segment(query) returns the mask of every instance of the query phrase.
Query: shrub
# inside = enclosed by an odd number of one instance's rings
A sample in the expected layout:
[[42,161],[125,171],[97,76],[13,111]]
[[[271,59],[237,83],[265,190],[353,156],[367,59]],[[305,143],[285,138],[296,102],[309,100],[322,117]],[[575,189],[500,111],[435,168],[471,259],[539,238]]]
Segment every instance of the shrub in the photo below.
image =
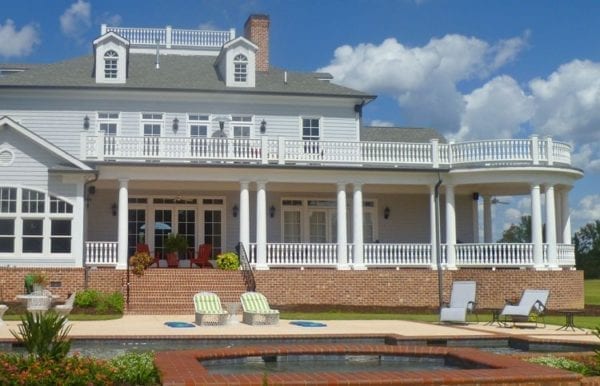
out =
[[124,303],[123,295],[119,292],[115,292],[108,294],[97,291],[98,290],[89,289],[76,293],[75,306],[86,309],[93,309],[99,313],[123,313]]
[[590,373],[590,369],[584,364],[580,362],[562,357],[543,356],[526,359],[532,363],[540,364],[551,367],[565,370],[575,372],[580,374],[587,375]]
[[113,378],[113,381],[118,384],[137,385],[153,385],[159,383],[159,376],[158,371],[154,364],[154,354],[151,352],[138,353],[130,352],[113,358],[110,362],[115,371]]
[[154,259],[146,252],[137,252],[129,258],[129,265],[133,273],[139,276],[143,275],[144,271],[153,263]]
[[71,344],[67,336],[71,327],[66,325],[66,317],[51,311],[46,313],[36,315],[28,312],[20,318],[22,323],[18,326],[18,332],[10,330],[11,334],[15,337],[18,342],[24,345],[29,354],[37,358],[45,358],[55,360],[59,360],[65,358],[69,351]]
[[86,308],[94,308],[98,305],[100,297],[100,292],[96,290],[90,289],[87,289],[76,294],[75,305],[79,307]]
[[239,256],[234,252],[226,252],[228,253],[219,254],[216,259],[217,267],[223,270],[238,270],[240,266]]

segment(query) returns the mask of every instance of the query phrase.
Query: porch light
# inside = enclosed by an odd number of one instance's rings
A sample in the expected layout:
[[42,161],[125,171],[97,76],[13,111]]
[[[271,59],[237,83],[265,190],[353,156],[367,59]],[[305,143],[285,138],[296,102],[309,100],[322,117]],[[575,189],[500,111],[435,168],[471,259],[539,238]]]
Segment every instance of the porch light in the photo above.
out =
[[384,217],[384,219],[388,220],[387,219],[389,218],[391,210],[390,209],[390,208],[386,206],[384,209],[383,213]]
[[274,205],[271,205],[269,209],[269,214],[272,219],[275,215],[276,209]]
[[116,216],[117,215],[118,207],[116,203],[113,203],[111,206],[111,211],[113,216]]
[[179,121],[177,117],[173,119],[172,126],[173,131],[175,134],[178,130],[178,127]]
[[234,218],[237,218],[239,212],[239,208],[238,208],[237,204],[232,207],[232,214]]
[[[267,122],[263,119],[260,124],[260,132],[264,134],[266,131]],[[272,215],[271,217],[273,217]]]
[[90,118],[86,115],[83,120],[83,128],[87,130],[88,128],[89,130],[90,124]]

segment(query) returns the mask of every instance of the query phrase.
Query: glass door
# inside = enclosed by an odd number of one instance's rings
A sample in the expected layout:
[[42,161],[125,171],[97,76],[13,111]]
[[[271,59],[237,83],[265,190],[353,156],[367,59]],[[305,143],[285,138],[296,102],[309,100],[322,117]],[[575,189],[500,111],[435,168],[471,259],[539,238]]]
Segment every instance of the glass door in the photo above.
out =
[[172,217],[173,212],[172,209],[155,209],[154,214],[154,244],[155,252],[157,256],[165,257],[165,241],[168,235],[173,232],[173,228]]
[[194,257],[197,249],[196,236],[196,211],[193,209],[177,209],[177,234],[184,236],[187,241],[188,249],[186,256],[180,256],[180,258],[186,259],[190,258],[190,256]]
[[145,209],[128,209],[128,256],[131,256],[135,253],[137,244],[146,244],[146,213]]
[[212,257],[214,257],[222,252],[222,245],[223,239],[222,230],[223,226],[222,221],[222,209],[204,209],[204,243],[211,244],[212,246]]

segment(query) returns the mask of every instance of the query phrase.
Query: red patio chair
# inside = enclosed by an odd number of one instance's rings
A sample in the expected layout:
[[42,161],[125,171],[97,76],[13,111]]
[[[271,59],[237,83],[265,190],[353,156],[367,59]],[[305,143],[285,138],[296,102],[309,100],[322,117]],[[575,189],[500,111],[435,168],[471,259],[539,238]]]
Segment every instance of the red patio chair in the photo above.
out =
[[203,244],[199,246],[198,251],[196,258],[190,258],[190,269],[192,266],[192,264],[196,264],[201,268],[213,268],[212,264],[208,261],[211,257],[212,253],[212,244]]

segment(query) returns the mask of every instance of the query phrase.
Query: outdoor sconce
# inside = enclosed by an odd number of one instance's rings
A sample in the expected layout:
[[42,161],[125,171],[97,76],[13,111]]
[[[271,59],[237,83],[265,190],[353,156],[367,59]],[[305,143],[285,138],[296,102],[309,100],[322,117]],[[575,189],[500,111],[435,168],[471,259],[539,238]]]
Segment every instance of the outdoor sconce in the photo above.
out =
[[388,219],[390,215],[390,208],[386,206],[384,209],[383,213],[384,217],[384,219]]
[[271,205],[269,209],[269,214],[272,219],[275,215],[276,209],[274,205]]
[[225,122],[222,120],[220,120],[219,123],[219,127],[222,132],[224,130],[224,126]]
[[88,128],[89,130],[90,124],[90,118],[86,115],[83,120],[83,128],[87,130]]
[[265,133],[266,132],[266,128],[267,122],[263,119],[260,124],[260,131],[261,133]]
[[477,192],[473,193],[472,197],[474,201],[478,201],[479,199],[479,194],[480,193]]
[[238,208],[237,204],[232,207],[232,214],[234,218],[237,218],[239,212],[239,208]]
[[96,191],[96,189],[94,185],[90,185],[87,189],[87,194],[85,195],[86,207],[90,208],[89,207],[89,204],[92,198]]
[[179,122],[178,118],[174,118],[172,124],[172,128],[174,133],[176,133],[178,129],[178,126]]
[[111,211],[113,216],[116,216],[117,215],[118,207],[116,203],[113,203],[111,206]]

